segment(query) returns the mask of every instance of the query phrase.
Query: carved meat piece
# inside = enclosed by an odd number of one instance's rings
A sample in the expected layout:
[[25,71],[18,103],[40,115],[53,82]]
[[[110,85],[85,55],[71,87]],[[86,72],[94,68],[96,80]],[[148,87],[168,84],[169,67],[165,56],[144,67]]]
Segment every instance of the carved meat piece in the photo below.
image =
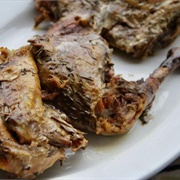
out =
[[61,161],[65,159],[64,148],[57,148],[48,144],[41,146],[36,146],[24,144],[20,144],[12,135],[4,124],[3,120],[0,117],[0,127],[1,131],[0,136],[0,169],[6,171],[11,178],[17,178],[32,179],[43,172],[44,172],[44,170],[52,166],[57,160],[61,160]]
[[40,80],[44,91],[44,99],[48,100],[69,116],[73,125],[78,128],[104,135],[123,134],[130,130],[140,116],[144,116],[151,105],[157,90],[164,79],[169,73],[180,65],[180,50],[179,48],[171,50],[166,61],[158,68],[154,72],[147,80],[131,81],[127,81],[119,75],[115,76],[114,77],[112,63],[110,58],[111,52],[107,44],[101,37],[94,33],[87,32],[85,33],[71,34],[63,36],[37,36],[30,40],[32,51],[35,57],[39,71]]
[[0,168],[10,173],[14,178],[33,178],[54,164],[57,160],[61,161],[65,159],[64,148],[70,148],[75,151],[81,148],[85,148],[87,144],[87,140],[84,138],[83,133],[74,128],[66,122],[67,116],[48,105],[43,104],[41,94],[40,84],[36,65],[29,47],[28,45],[17,50],[11,51],[6,48],[1,48],[0,55],[0,100],[0,111],[1,131],[0,152],[2,159],[0,159]]
[[[81,127],[86,126],[87,129],[91,130],[95,128],[96,124],[96,117],[94,114],[94,109],[97,103],[102,96],[104,87],[110,80],[113,75],[112,63],[110,59],[111,50],[109,48],[106,42],[98,35],[94,33],[89,33],[87,34],[76,34],[58,37],[54,36],[46,36],[42,37],[38,36],[30,41],[33,47],[32,50],[37,60],[37,64],[39,71],[39,75],[42,87],[49,91],[51,95],[52,94],[56,94],[56,97],[58,105],[63,107],[63,111],[71,118]],[[43,94],[47,97],[47,95]]]
[[93,30],[103,36],[111,46],[119,49],[131,54],[135,57],[144,57],[153,53],[156,46],[165,46],[172,42],[180,33],[180,0],[148,0],[144,1],[138,0],[99,0],[101,1],[93,0],[76,0],[78,1],[66,0],[51,1],[35,0],[36,8],[39,13],[35,21],[35,26],[37,26],[42,20],[47,19],[56,23],[50,29],[46,34],[66,34],[74,32],[84,31],[84,29]]

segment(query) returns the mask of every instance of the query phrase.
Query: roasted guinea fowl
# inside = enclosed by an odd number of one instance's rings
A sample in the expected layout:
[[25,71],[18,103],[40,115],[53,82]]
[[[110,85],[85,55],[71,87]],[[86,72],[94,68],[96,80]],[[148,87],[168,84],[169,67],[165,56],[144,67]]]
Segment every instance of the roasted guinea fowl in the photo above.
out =
[[154,47],[158,45],[163,46],[167,45],[175,39],[180,33],[180,0],[148,0],[144,1],[138,0],[90,0],[92,1],[84,0],[78,0],[74,1],[70,0],[55,0],[51,1],[35,0],[36,8],[39,13],[35,20],[35,26],[45,19],[56,22],[53,26],[46,34],[66,34],[74,32],[84,31],[84,29],[91,29],[100,34],[106,39],[111,46],[127,52],[131,54],[135,57],[144,57],[149,54],[152,54]]
[[14,51],[11,51],[5,48],[1,48],[0,55],[1,64],[0,65],[0,123],[1,129],[0,138],[0,169],[7,171],[15,178],[33,178],[54,164],[57,160],[61,161],[65,159],[65,155],[64,148],[71,148],[75,151],[81,148],[86,148],[87,142],[82,133],[74,128],[66,122],[67,116],[42,102],[40,84],[35,62],[28,46],[26,46]]
[[43,98],[64,112],[70,117],[70,121],[75,127],[93,132],[105,135],[122,134],[130,130],[140,116],[144,117],[147,111],[150,107],[155,95],[157,89],[168,74],[180,65],[180,48],[175,48],[168,52],[167,60],[162,63],[160,67],[155,70],[145,81],[142,79],[138,81],[127,81],[120,76],[121,75],[114,76],[113,65],[110,58],[111,56],[111,51],[105,41],[96,33],[84,32],[83,33],[71,34],[63,36],[54,36],[50,35],[40,36],[36,36],[29,41],[38,66],[40,79],[43,91]]

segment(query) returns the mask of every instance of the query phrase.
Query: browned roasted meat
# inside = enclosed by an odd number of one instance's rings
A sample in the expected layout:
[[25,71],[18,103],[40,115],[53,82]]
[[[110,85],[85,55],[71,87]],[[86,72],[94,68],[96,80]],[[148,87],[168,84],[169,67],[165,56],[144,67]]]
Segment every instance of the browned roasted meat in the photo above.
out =
[[63,148],[58,148],[51,146],[48,144],[41,146],[36,146],[24,144],[19,144],[8,130],[1,118],[0,119],[0,127],[1,131],[0,136],[0,168],[5,171],[13,178],[17,178],[32,179],[36,177],[37,175],[41,173],[46,169],[52,166],[57,160],[61,160],[65,159],[64,150]]
[[40,84],[35,62],[28,46],[26,46],[14,51],[10,51],[5,48],[0,48],[0,62],[1,60],[0,69],[0,121],[1,130],[0,151],[0,168],[10,173],[13,177],[20,178],[33,178],[54,164],[58,160],[65,160],[64,148],[71,148],[75,151],[81,148],[86,148],[87,142],[82,133],[74,128],[66,122],[67,117],[65,114],[61,113],[49,106],[42,103]]
[[94,33],[87,32],[85,33],[71,34],[63,36],[37,36],[30,40],[32,51],[35,57],[39,71],[40,80],[43,88],[47,92],[44,92],[44,99],[47,99],[68,115],[70,118],[72,123],[75,127],[101,134],[108,135],[125,133],[133,126],[136,121],[151,105],[156,91],[163,80],[173,69],[180,65],[180,49],[174,49],[169,52],[168,58],[146,81],[142,80],[133,82],[124,80],[120,75],[114,77],[112,63],[110,57],[111,51],[105,41],[98,35]]
[[163,46],[167,45],[175,39],[180,33],[180,0],[148,0],[144,1],[140,0],[98,0],[79,0],[75,1],[69,0],[60,0],[52,1],[36,0],[36,10],[40,13],[35,22],[35,27],[44,19],[56,22],[58,18],[60,19],[48,32],[48,34],[64,34],[81,31],[85,28],[92,29],[103,36],[108,42],[112,46],[131,54],[135,57],[143,57],[149,54],[152,54],[153,48],[158,45]]
[[58,2],[57,0],[49,0],[51,1],[45,0],[34,0],[36,1],[35,4],[37,10],[41,13],[40,15],[36,17],[35,23],[35,27],[36,26],[40,23],[45,19],[55,22],[58,21],[60,16],[59,16],[61,9],[59,9]]
[[82,34],[78,34],[70,35],[59,37],[52,36],[54,37],[46,36],[42,37],[38,36],[34,39],[30,40],[33,46],[33,51],[37,59],[37,64],[39,69],[39,73],[40,79],[42,86],[47,88],[53,97],[55,93],[57,101],[59,107],[62,106],[65,113],[68,112],[68,116],[78,123],[78,127],[84,126],[90,130],[94,129],[96,125],[96,116],[94,115],[94,111],[96,104],[102,96],[103,91],[102,91],[105,86],[109,81],[113,75],[112,62],[110,61],[110,57],[111,51],[105,41],[98,35],[94,33]]

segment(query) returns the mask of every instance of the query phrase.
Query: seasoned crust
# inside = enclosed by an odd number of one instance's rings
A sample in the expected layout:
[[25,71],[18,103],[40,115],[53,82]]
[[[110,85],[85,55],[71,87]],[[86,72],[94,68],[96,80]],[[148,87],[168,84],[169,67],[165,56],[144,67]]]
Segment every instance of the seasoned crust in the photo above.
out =
[[[180,4],[179,0],[149,0],[145,1],[137,0],[127,0],[103,1],[105,0],[98,1],[94,0],[90,1],[80,1],[82,0],[74,1],[69,0],[61,1],[63,0],[56,1],[59,12],[53,11],[53,7],[50,12],[48,17],[44,16],[41,10],[42,8],[49,10],[50,6],[42,5],[43,1],[37,0],[36,3],[37,7],[37,11],[46,19],[50,20],[51,18],[56,23],[48,30],[47,34],[67,34],[75,32],[84,31],[84,29],[90,30],[90,29],[102,35],[108,42],[112,47],[119,49],[135,57],[142,58],[148,55],[152,55],[157,45],[162,46],[170,44],[180,33]],[[58,21],[50,15],[52,12],[56,13],[59,18]]]
[[0,48],[0,58],[1,62],[0,67],[0,124],[1,128],[0,139],[0,153],[2,157],[0,160],[0,168],[5,171],[11,174],[12,177],[17,178],[34,178],[39,174],[40,174],[46,169],[53,165],[57,160],[61,161],[65,159],[65,148],[71,148],[74,152],[81,148],[84,149],[87,145],[87,141],[84,137],[82,132],[78,131],[66,122],[67,116],[54,108],[50,106],[46,105],[42,102],[40,82],[39,80],[37,67],[31,52],[30,51],[30,46],[26,46],[16,50],[11,51],[6,48]]

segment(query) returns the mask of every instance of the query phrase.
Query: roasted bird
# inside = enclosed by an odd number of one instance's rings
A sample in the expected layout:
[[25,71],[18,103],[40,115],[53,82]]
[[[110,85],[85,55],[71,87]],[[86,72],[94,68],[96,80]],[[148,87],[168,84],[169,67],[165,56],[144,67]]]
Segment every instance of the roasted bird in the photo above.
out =
[[114,76],[113,64],[111,61],[111,50],[105,40],[100,37],[97,33],[89,32],[82,32],[61,36],[46,35],[42,36],[36,36],[28,41],[31,43],[31,48],[36,60],[43,92],[43,98],[54,105],[70,117],[70,121],[74,127],[105,135],[123,134],[131,129],[139,117],[145,117],[146,113],[150,107],[155,96],[155,94],[160,85],[168,74],[180,65],[180,48],[175,48],[169,51],[167,58],[145,81],[143,79],[136,81],[127,81],[119,75]]
[[42,102],[40,84],[36,65],[29,47],[28,45],[17,50],[11,51],[5,48],[0,48],[0,126],[1,130],[0,137],[0,169],[8,172],[13,178],[34,178],[48,168],[54,164],[57,160],[61,161],[65,159],[65,148],[71,148],[75,151],[81,148],[86,148],[87,142],[82,133],[74,128],[66,122],[67,116]]
[[92,1],[84,0],[78,0],[74,1],[70,0],[55,0],[51,1],[35,0],[36,8],[39,13],[35,20],[35,26],[39,25],[39,23],[45,19],[56,22],[46,34],[68,34],[68,33],[84,31],[84,29],[93,30],[103,36],[111,46],[119,49],[131,54],[135,57],[144,57],[153,53],[154,48],[158,45],[163,46],[167,45],[175,39],[180,33],[180,0],[148,0],[144,1],[138,0],[90,0]]

